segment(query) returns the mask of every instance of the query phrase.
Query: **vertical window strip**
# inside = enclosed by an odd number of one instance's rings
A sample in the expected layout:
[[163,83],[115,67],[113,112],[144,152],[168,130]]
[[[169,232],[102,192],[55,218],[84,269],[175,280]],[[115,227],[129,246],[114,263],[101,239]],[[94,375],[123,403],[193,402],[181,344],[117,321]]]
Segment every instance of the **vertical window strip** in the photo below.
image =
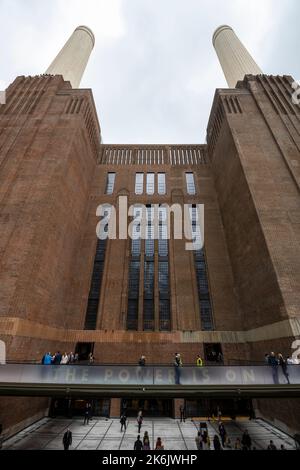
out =
[[135,192],[136,195],[142,195],[144,191],[144,174],[142,173],[137,173],[136,175]]
[[153,173],[148,173],[147,176],[147,187],[146,189],[147,195],[154,195],[155,191],[155,174]]
[[107,240],[98,240],[97,245],[92,278],[87,308],[86,314],[85,325],[85,330],[94,330],[96,329],[98,314],[100,298],[104,267],[106,250]]
[[159,173],[158,176],[158,194],[161,195],[165,195],[166,193],[166,174],[164,173]]
[[161,331],[170,331],[171,329],[170,284],[169,245],[167,224],[167,213],[165,208],[160,208],[159,213],[159,229],[158,252],[158,275],[159,297],[159,327]]
[[115,181],[116,177],[116,173],[108,173],[107,177],[106,194],[108,195],[112,195],[114,191]]
[[196,191],[195,182],[194,174],[192,173],[186,173],[186,179],[187,189],[187,193],[190,195],[196,195]]
[[213,317],[211,301],[210,295],[206,262],[204,249],[195,251],[195,266],[198,292],[200,307],[201,323],[203,331],[213,331],[214,329]]

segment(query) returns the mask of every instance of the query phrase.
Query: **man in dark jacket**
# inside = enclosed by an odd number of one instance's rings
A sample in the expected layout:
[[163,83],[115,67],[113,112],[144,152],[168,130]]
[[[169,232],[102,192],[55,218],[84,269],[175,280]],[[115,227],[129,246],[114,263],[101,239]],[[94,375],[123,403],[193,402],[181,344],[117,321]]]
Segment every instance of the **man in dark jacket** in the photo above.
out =
[[274,382],[274,384],[278,384],[279,383],[278,376],[278,362],[276,356],[274,352],[272,352],[269,357],[268,360],[269,365],[272,367],[272,374]]
[[64,435],[63,440],[64,450],[69,450],[69,448],[72,444],[72,432],[68,429]]
[[123,414],[120,419],[121,428],[121,432],[123,432],[123,426],[125,429],[126,432],[127,425],[126,422],[127,424],[127,418],[125,414]]
[[141,440],[140,439],[140,435],[138,435],[137,440],[134,445],[134,450],[139,451],[143,450],[143,444]]
[[245,431],[242,438],[242,449],[245,450],[251,450],[252,442],[251,438],[248,432],[248,430],[245,430]]

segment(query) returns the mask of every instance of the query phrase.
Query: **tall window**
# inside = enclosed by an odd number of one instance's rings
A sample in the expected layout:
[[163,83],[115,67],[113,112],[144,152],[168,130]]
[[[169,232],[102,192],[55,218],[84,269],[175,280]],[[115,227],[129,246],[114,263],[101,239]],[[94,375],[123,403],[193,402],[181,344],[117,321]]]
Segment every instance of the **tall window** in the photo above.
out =
[[[104,268],[106,251],[107,243],[107,239],[103,240],[98,239],[97,244],[92,277],[87,308],[85,322],[85,330],[95,330],[97,325],[98,314],[101,291],[103,274]],[[106,233],[108,230],[108,225],[103,228]],[[109,216],[108,210],[104,215]]]
[[106,192],[107,195],[112,195],[114,191],[115,182],[116,174],[114,173],[108,173],[107,177]]
[[161,331],[169,331],[171,328],[171,319],[170,296],[169,266],[169,247],[167,223],[167,214],[165,208],[159,208],[159,229],[158,252],[158,274],[159,296],[159,327]]
[[[139,225],[135,225],[133,233],[133,238],[131,242],[131,258],[129,270],[128,300],[127,327],[128,330],[138,330],[139,297],[140,279],[140,275],[141,263],[140,259],[141,255],[141,241],[139,232]],[[138,216],[139,209],[135,207],[134,212],[134,218]]]
[[142,195],[144,191],[144,174],[142,173],[137,173],[136,175],[135,190],[135,194],[138,195]]
[[158,176],[158,194],[161,195],[165,195],[166,193],[166,177],[165,173],[159,173]]
[[187,193],[190,195],[194,195],[196,194],[196,190],[195,183],[194,174],[192,173],[186,173],[186,179],[187,189]]
[[155,297],[154,293],[155,283],[154,285],[155,263],[155,244],[154,237],[153,214],[153,210],[151,206],[147,206],[147,238],[145,241],[144,273],[144,331],[154,331],[154,310],[155,312],[154,303]]
[[147,186],[146,191],[147,189],[147,195],[154,195],[155,191],[155,174],[153,173],[148,173],[147,176]]
[[[170,286],[169,261],[169,250],[167,218],[167,212],[166,208],[160,207],[158,212],[156,206],[147,206],[146,211],[147,222],[146,227],[145,240],[141,241],[141,228],[139,225],[145,214],[141,214],[141,208],[136,206],[133,213],[135,222],[133,226],[133,239],[131,243],[131,256],[129,272],[128,304],[127,327],[128,330],[137,330],[139,327],[139,307],[141,306],[143,314],[142,323],[140,326],[144,331],[155,331],[156,317],[161,331],[170,331],[171,327]],[[140,286],[141,270],[143,270],[143,285]],[[158,226],[159,230],[159,238],[155,232]],[[154,219],[158,216],[158,222]],[[140,292],[142,296],[140,300]]]
[[202,330],[206,331],[210,331],[214,330],[213,318],[211,301],[209,289],[207,270],[205,254],[203,249],[195,251],[195,266],[197,282],[198,292],[200,307],[201,318]]
[[204,249],[199,247],[203,245],[199,219],[200,215],[196,205],[191,205],[189,208],[193,239],[195,249],[194,253],[196,277],[197,283],[200,311],[202,330],[206,331],[210,331],[214,330],[213,316],[209,288],[207,268]]

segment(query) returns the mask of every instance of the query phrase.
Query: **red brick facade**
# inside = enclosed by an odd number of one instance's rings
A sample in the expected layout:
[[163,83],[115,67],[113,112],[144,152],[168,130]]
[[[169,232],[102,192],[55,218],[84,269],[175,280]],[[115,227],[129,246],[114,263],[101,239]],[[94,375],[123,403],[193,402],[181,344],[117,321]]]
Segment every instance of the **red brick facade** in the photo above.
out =
[[[184,363],[194,363],[197,354],[204,354],[203,343],[222,343],[225,362],[235,359],[260,360],[270,349],[290,355],[292,342],[300,333],[300,206],[299,189],[300,167],[300,141],[299,106],[293,105],[289,95],[291,77],[246,77],[235,90],[217,90],[208,128],[208,146],[103,146],[100,141],[100,130],[91,90],[74,90],[60,77],[20,77],[9,87],[7,104],[0,107],[0,338],[6,342],[9,360],[39,360],[46,351],[74,351],[77,343],[95,343],[95,358],[102,363],[136,363],[140,355],[145,354],[149,362],[171,363],[175,352],[181,352]],[[127,195],[129,203],[205,204],[205,249],[215,332],[203,332],[202,327],[193,254],[185,250],[184,241],[170,240],[171,332],[159,332],[158,299],[155,299],[155,332],[143,332],[143,319],[140,312],[137,332],[126,332],[130,243],[126,240],[110,240],[107,245],[96,331],[85,331],[84,327],[96,248],[97,207],[105,202],[116,204],[119,195]],[[166,196],[135,196],[135,173],[166,173]],[[0,410],[1,421],[7,429],[46,409],[45,401],[37,399],[33,410],[29,409],[24,403],[13,416]],[[185,172],[193,172],[196,180],[196,196],[187,195]],[[117,173],[113,196],[105,195],[107,172]],[[146,155],[142,162],[139,155]]]

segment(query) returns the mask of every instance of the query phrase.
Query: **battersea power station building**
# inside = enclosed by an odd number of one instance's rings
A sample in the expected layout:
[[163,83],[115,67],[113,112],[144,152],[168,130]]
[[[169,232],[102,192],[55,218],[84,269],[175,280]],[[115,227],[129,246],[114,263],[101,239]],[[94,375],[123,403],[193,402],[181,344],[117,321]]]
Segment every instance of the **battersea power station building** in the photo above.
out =
[[[195,366],[198,354],[206,366],[227,367],[263,363],[267,352],[281,353],[286,357],[297,354],[300,334],[300,108],[292,76],[265,76],[229,25],[219,27],[213,37],[213,43],[229,86],[216,92],[207,127],[207,143],[200,145],[107,145],[102,142],[100,126],[91,89],[78,88],[95,43],[94,35],[88,27],[79,25],[44,75],[31,77],[18,76],[6,91],[6,103],[0,106],[0,341],[8,365],[40,364],[45,352],[78,353],[79,368],[93,353],[95,360],[93,370],[100,366],[136,367],[141,356],[146,357],[146,366],[173,366],[175,353],[180,353],[183,367]],[[201,394],[201,386],[191,394],[183,385],[136,390],[107,383],[106,389],[72,390],[73,366],[69,366],[70,388],[33,391],[1,387],[0,420],[5,436],[10,436],[48,414],[80,413],[88,395],[98,416],[119,417],[123,407],[133,415],[143,406],[144,414],[176,417],[183,403],[189,416],[207,416],[219,407],[224,414],[253,412],[295,432],[300,429],[300,399],[287,394],[290,386],[281,378],[277,388],[245,395],[237,388],[222,396],[222,386],[217,393]],[[204,206],[204,245],[194,250],[187,249],[187,239],[173,236],[154,238],[150,221],[145,239],[133,239],[124,235],[124,219],[129,225],[133,217],[119,206],[126,199],[128,207],[144,205],[149,215],[152,207],[188,207],[193,227],[193,211]],[[118,209],[115,238],[98,238],[96,229],[102,218],[98,207],[105,204]]]

